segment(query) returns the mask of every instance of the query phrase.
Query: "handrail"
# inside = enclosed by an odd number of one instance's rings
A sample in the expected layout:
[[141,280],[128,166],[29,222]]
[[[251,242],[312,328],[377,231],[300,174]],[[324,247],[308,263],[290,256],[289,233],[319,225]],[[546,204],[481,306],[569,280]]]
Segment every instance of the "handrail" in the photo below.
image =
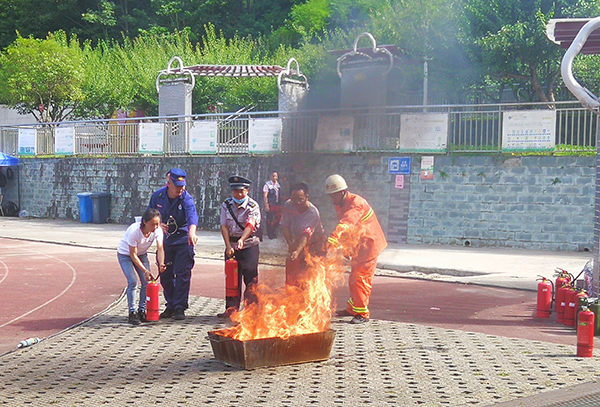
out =
[[581,103],[585,107],[600,116],[600,102],[596,96],[589,90],[581,85],[574,77],[572,71],[573,60],[579,53],[582,49],[591,33],[595,31],[600,25],[600,17],[596,17],[585,24],[581,29],[567,50],[562,60],[561,67],[561,75],[566,86]]
[[222,123],[226,124],[235,120],[242,116],[242,114],[247,113],[254,109],[256,107],[254,106],[246,106],[248,107],[243,107],[237,111],[224,118],[219,120]]

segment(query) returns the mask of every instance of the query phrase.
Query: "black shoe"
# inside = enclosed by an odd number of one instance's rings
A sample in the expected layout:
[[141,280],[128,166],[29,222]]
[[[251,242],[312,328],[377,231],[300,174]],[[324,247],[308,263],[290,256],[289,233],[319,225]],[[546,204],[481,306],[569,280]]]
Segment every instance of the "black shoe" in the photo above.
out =
[[132,324],[133,325],[139,325],[140,323],[140,321],[137,313],[135,312],[130,312],[129,315],[128,319],[128,323]]
[[227,309],[225,312],[217,314],[218,319],[219,318],[226,319],[230,319],[230,317],[233,312],[233,310],[231,309]]
[[184,310],[180,308],[179,308],[174,311],[173,318],[175,320],[184,320],[185,318]]
[[170,318],[173,317],[175,311],[170,308],[166,308],[159,316],[160,319]]
[[338,310],[335,312],[336,316],[341,317],[354,316],[350,312],[345,309],[341,309],[343,310]]
[[146,317],[146,310],[139,310],[138,313],[139,318],[140,322],[148,322],[147,318]]
[[361,324],[365,323],[369,321],[369,319],[364,317],[361,315],[355,315],[351,321],[349,322],[352,324]]

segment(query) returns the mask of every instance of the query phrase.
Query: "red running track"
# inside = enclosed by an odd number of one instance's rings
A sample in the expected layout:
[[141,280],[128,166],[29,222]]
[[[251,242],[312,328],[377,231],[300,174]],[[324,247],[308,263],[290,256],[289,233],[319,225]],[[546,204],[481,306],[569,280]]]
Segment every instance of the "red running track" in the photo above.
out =
[[124,278],[116,260],[116,254],[111,251],[7,239],[0,239],[0,294],[3,306],[0,315],[0,354],[12,349],[23,339],[30,337],[44,338],[90,317],[101,311],[119,298],[124,286]]
[[[29,337],[47,337],[93,316],[105,309],[120,297],[127,283],[118,264],[115,251],[0,238],[0,294],[3,306],[0,315],[0,354],[15,348],[19,341]],[[370,307],[373,318],[453,329],[572,345],[576,344],[575,330],[555,323],[555,316],[545,320],[535,319],[536,292],[391,277],[375,277]],[[223,299],[224,291],[223,261],[198,259],[193,273],[191,295]],[[271,276],[275,284],[284,282],[284,270],[261,265],[259,279],[264,282]],[[339,308],[343,307],[348,295],[348,287],[335,288],[334,293]]]

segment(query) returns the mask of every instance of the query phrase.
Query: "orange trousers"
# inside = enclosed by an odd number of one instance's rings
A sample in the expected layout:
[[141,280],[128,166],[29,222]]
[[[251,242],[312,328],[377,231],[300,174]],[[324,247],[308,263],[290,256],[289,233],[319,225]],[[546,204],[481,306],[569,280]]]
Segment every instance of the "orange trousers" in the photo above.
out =
[[350,293],[350,298],[347,303],[346,310],[353,315],[361,314],[366,319],[370,318],[370,313],[368,307],[370,297],[372,289],[372,282],[375,272],[378,256],[373,257],[372,254],[364,255],[360,255],[352,259],[351,266],[351,271],[348,282]]

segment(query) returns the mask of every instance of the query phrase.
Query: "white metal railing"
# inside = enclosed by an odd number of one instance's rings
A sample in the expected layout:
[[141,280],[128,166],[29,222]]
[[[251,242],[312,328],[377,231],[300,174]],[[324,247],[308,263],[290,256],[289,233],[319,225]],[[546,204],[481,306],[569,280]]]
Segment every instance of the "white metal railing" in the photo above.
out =
[[[214,154],[249,154],[249,122],[254,119],[278,117],[282,120],[281,151],[286,152],[313,152],[320,119],[326,117],[349,116],[353,118],[353,151],[400,152],[399,138],[402,117],[407,114],[444,113],[448,115],[448,137],[446,151],[452,153],[471,152],[492,153],[502,152],[502,115],[512,111],[521,110],[548,109],[548,104],[461,105],[412,106],[353,109],[338,109],[296,112],[252,112],[241,110],[237,112],[175,117],[155,117],[78,121],[61,123],[0,126],[0,151],[13,155],[19,155],[19,129],[35,129],[36,156],[57,156],[56,128],[74,128],[72,154],[80,156],[107,156],[116,155],[127,156],[148,154],[169,155],[190,154],[190,129],[195,123],[208,121],[215,123],[217,133]],[[556,111],[555,152],[596,152],[597,116],[576,102],[557,102],[552,108]],[[153,122],[163,133],[162,145],[148,151],[144,150],[140,138],[140,126]]]

